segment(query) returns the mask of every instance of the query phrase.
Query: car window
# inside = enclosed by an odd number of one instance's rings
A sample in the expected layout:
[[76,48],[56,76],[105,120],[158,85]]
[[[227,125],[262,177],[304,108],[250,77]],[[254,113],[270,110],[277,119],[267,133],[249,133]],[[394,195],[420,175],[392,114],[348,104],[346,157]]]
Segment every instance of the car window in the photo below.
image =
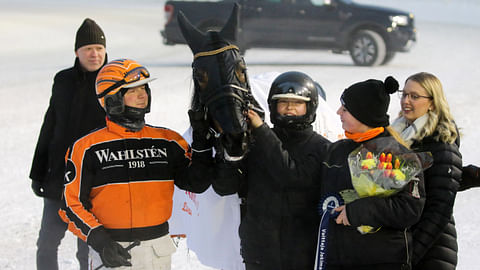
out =
[[311,0],[309,1],[313,4],[311,5],[318,6],[323,6],[325,4],[325,0]]

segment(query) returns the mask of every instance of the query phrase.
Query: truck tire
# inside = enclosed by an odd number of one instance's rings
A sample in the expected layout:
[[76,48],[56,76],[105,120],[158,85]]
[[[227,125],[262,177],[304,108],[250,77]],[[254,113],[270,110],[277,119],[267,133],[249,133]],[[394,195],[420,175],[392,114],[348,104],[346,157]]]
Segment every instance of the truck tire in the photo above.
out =
[[371,30],[360,30],[355,34],[351,40],[349,48],[350,55],[355,65],[362,66],[376,66],[381,64],[385,60],[386,54],[386,44],[381,35]]

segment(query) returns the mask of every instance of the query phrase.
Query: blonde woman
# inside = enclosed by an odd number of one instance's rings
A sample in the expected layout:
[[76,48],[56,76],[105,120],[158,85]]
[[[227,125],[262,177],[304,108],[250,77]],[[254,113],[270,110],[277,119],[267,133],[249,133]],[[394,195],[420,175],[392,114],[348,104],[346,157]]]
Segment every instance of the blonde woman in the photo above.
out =
[[401,107],[400,117],[393,122],[392,127],[400,133],[402,138],[415,151],[432,153],[434,161],[432,166],[424,172],[426,193],[426,203],[420,220],[413,228],[413,256],[412,261],[413,269],[427,270],[432,269],[455,269],[457,262],[457,251],[458,251],[455,226],[452,214],[455,198],[462,172],[462,159],[459,150],[459,135],[444,94],[442,85],[437,77],[429,73],[421,72],[408,77],[403,90],[399,92]]

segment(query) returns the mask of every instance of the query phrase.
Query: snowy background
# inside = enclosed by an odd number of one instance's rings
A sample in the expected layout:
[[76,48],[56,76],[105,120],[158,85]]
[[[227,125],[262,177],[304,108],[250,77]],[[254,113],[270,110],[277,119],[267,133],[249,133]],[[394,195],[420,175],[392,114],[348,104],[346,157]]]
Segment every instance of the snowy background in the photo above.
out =
[[[74,58],[73,46],[76,31],[85,17],[89,17],[97,21],[106,34],[109,59],[132,58],[147,66],[151,73],[159,79],[150,84],[153,90],[153,107],[148,119],[151,124],[169,127],[182,133],[188,126],[187,108],[191,90],[191,68],[192,56],[187,46],[164,46],[159,32],[164,26],[163,1],[91,0],[74,1],[68,0],[0,0],[0,137],[0,231],[4,233],[0,239],[0,269],[35,269],[36,240],[39,228],[43,200],[33,195],[28,177],[32,156],[44,114],[47,108],[54,74],[60,70],[72,66]],[[480,0],[383,0],[382,5],[411,11],[415,14],[418,32],[418,43],[410,53],[398,54],[389,65],[372,68],[354,67],[348,55],[335,55],[327,52],[309,51],[253,49],[248,51],[245,58],[250,76],[264,72],[298,70],[309,74],[321,84],[326,91],[328,104],[336,110],[339,105],[338,99],[343,89],[353,83],[370,78],[382,79],[391,74],[402,83],[408,75],[421,71],[432,72],[441,79],[453,114],[463,135],[461,149],[465,164],[480,164],[478,135],[480,131],[480,110],[478,106],[480,98]],[[479,270],[480,226],[480,189],[458,193],[454,213],[456,218],[459,244],[459,270]],[[196,257],[185,245],[185,241],[181,239],[179,248],[173,259],[173,269],[212,269],[201,265]],[[75,242],[72,234],[68,233],[59,250],[60,269],[79,269],[75,257]],[[399,99],[394,97],[389,112],[394,117],[399,111]],[[375,3],[380,1],[364,0],[358,2]]]

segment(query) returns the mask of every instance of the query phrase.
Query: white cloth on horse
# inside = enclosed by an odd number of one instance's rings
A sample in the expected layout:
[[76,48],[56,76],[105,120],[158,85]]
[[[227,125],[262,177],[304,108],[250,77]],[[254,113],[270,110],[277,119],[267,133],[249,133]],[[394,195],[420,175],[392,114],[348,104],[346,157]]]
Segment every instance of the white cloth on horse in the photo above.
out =
[[[175,188],[172,215],[169,221],[171,234],[187,234],[187,244],[190,250],[194,251],[201,263],[211,267],[226,270],[245,270],[243,260],[240,254],[240,240],[238,234],[238,229],[240,222],[240,200],[237,194],[222,197],[215,193],[211,187],[202,194],[196,194]],[[316,120],[313,125],[317,132],[332,141],[342,138],[344,134],[338,116],[320,96]],[[269,72],[253,76],[249,80],[253,95],[265,112],[265,122],[271,126],[267,101],[270,85],[280,72]],[[191,127],[182,135],[188,142],[192,142]]]

